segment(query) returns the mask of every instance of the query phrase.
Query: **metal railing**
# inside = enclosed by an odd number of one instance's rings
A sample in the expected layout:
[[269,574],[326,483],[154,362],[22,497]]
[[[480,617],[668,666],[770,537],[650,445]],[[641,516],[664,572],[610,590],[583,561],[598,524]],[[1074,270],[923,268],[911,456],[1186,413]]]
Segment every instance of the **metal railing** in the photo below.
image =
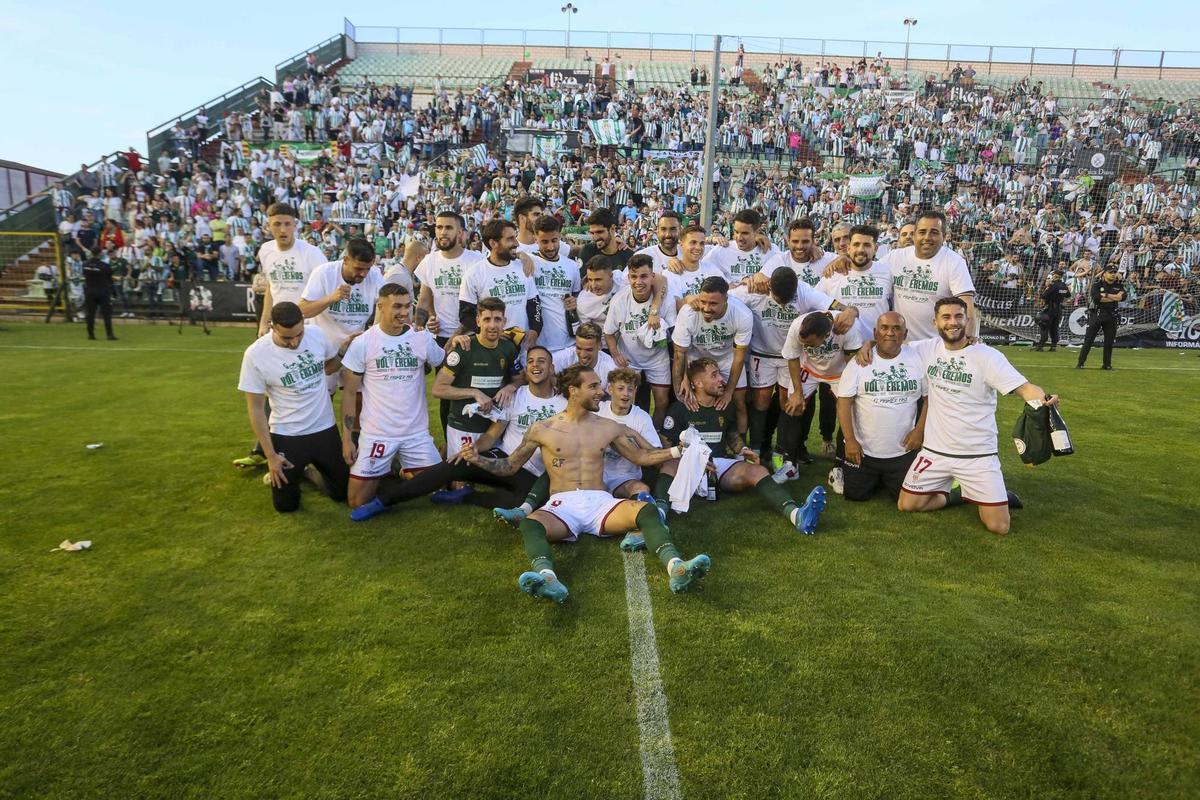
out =
[[251,110],[256,107],[256,99],[259,91],[264,88],[270,90],[275,88],[276,83],[260,76],[207,102],[201,104],[147,131],[147,149],[148,157],[152,163],[168,147],[173,127],[178,123],[185,127],[189,127],[195,123],[197,113],[203,108],[209,119],[209,136],[215,135],[220,129],[220,120],[225,113]]
[[319,63],[323,66],[327,67],[347,57],[347,37],[342,34],[337,34],[280,62],[275,65],[275,75],[276,83],[282,83],[287,77],[293,77],[305,73],[307,56],[311,53],[315,54]]
[[[0,230],[6,231],[27,230],[47,230],[56,229],[58,222],[51,195],[47,192],[29,197],[6,209],[0,211]],[[99,173],[98,185],[101,190],[107,186],[102,178],[101,167],[125,159],[125,151],[116,151],[100,158],[85,167],[89,173]],[[77,196],[81,186],[78,177],[83,172],[83,168],[51,185],[61,184]]]
[[[1040,66],[1069,71],[1072,78],[1079,68],[1111,68],[1113,78],[1119,78],[1122,69],[1154,70],[1160,79],[1171,69],[1200,69],[1200,51],[1145,50],[1112,48],[1014,46],[820,38],[795,38],[772,36],[722,36],[722,51],[733,53],[741,45],[749,56],[804,56],[824,58],[872,58],[878,55],[892,61],[927,61],[984,65],[988,74],[997,65],[1028,65],[1030,74]],[[487,47],[512,46],[562,48],[565,58],[593,51],[610,57],[620,50],[646,50],[651,61],[656,51],[689,51],[694,62],[696,53],[709,52],[713,38],[711,34],[560,30],[355,26],[346,20],[346,33],[357,43],[423,44],[440,46],[478,46],[482,56]]]

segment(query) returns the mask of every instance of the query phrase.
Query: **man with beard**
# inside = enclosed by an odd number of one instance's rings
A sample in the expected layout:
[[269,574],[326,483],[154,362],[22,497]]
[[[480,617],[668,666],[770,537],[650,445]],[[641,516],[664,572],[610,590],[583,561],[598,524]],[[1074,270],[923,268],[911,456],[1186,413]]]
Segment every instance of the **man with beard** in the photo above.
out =
[[721,269],[732,288],[759,272],[766,261],[777,256],[780,251],[768,242],[765,252],[762,246],[764,241],[759,232],[762,222],[762,215],[752,209],[747,209],[735,214],[733,224],[733,239],[723,247],[713,248],[705,257],[705,261],[709,262]]
[[[978,506],[980,519],[989,532],[1007,534],[1010,527],[1010,508],[1021,508],[1019,498],[1006,490],[997,448],[996,395],[1014,393],[1032,406],[1056,405],[1060,398],[1027,381],[1000,352],[982,343],[970,343],[967,334],[967,303],[959,297],[937,299],[934,309],[938,338],[913,342],[911,347],[922,366],[928,385],[928,407],[923,446],[908,471],[898,501],[898,509],[907,512],[924,512],[969,502]],[[872,362],[870,347],[864,347],[857,361],[864,366]]]
[[[538,221],[545,213],[545,205],[541,198],[533,196],[529,196],[519,200],[514,204],[512,218],[515,222],[517,230],[516,241],[516,252],[532,254],[538,250],[536,225]],[[567,243],[560,240],[559,247],[560,256],[568,258],[575,258],[578,254],[572,252],[572,247]],[[587,257],[581,259],[586,263]],[[516,258],[515,253],[511,258]]]
[[[420,471],[439,463],[441,458],[429,430],[425,383],[425,367],[437,368],[444,360],[444,352],[430,332],[411,328],[411,296],[406,288],[397,284],[386,284],[381,288],[376,309],[376,325],[352,341],[342,360],[343,372],[342,420],[344,430],[353,431],[361,421],[362,434],[357,444],[348,436],[343,441],[343,456],[351,468],[348,501],[353,509],[374,499],[380,479],[391,474],[393,461],[398,458],[405,471]],[[356,395],[362,389],[362,411],[358,411]]]
[[837,257],[837,253],[828,253],[815,243],[815,223],[809,218],[802,218],[793,221],[788,227],[786,252],[780,252],[764,262],[761,273],[764,282],[778,266],[786,266],[792,269],[800,280],[810,286],[815,287],[821,278],[824,268]]
[[[406,480],[388,479],[379,489],[377,497],[352,511],[351,520],[364,521],[398,503],[425,496],[452,482],[467,482],[495,487],[495,492],[480,493],[471,488],[459,490],[454,502],[489,508],[514,505],[528,494],[545,470],[540,454],[536,454],[518,470],[509,475],[499,476],[483,470],[463,459],[460,452],[451,448],[445,460]],[[566,400],[556,393],[550,354],[543,346],[536,345],[529,350],[524,375],[526,383],[516,391],[502,418],[492,420],[485,431],[475,439],[475,450],[502,459],[518,447],[531,426],[560,412],[566,407]],[[462,440],[455,440],[454,445],[463,446]]]
[[602,208],[593,212],[589,217],[587,223],[591,242],[584,245],[578,255],[584,264],[589,264],[594,256],[602,256],[614,271],[623,270],[634,253],[616,234],[617,219],[610,209]]
[[[269,335],[258,338],[244,353],[238,387],[245,395],[250,422],[267,462],[274,509],[282,513],[294,511],[300,506],[300,483],[306,466],[313,464],[324,478],[324,485],[330,497],[337,502],[345,501],[349,471],[342,457],[342,447],[325,378],[337,373],[349,342],[330,341],[318,326],[306,326],[299,306],[287,301],[274,303],[269,316],[271,326]],[[271,402],[269,418],[265,401],[268,396]]]
[[973,302],[975,289],[967,264],[961,256],[945,245],[946,217],[941,211],[928,210],[921,213],[916,220],[912,247],[891,250],[883,263],[889,267],[893,280],[893,309],[906,319],[911,339],[918,340],[936,337],[937,331],[931,314],[937,300],[949,297],[958,297],[966,307],[969,332],[972,336],[979,329]]
[[922,443],[928,405],[920,402],[927,392],[923,367],[910,346],[904,344],[907,331],[902,315],[889,311],[877,318],[874,328],[875,349],[870,367],[860,367],[855,359],[847,363],[838,382],[838,417],[845,444],[842,467],[845,500],[864,501],[868,499],[880,484],[896,500],[905,477]]
[[656,226],[657,242],[640,250],[635,253],[649,256],[653,262],[653,269],[655,273],[662,273],[667,270],[667,265],[671,259],[679,257],[679,249],[682,226],[679,214],[669,210],[663,212],[659,218]]
[[519,576],[519,586],[525,593],[563,603],[570,593],[555,572],[550,542],[575,541],[579,534],[614,536],[639,529],[647,547],[667,568],[671,592],[686,592],[709,571],[710,559],[704,553],[686,561],[680,556],[655,505],[641,500],[614,498],[604,487],[604,451],[609,447],[638,466],[653,466],[681,457],[680,447],[641,449],[629,427],[597,415],[603,391],[596,373],[580,364],[567,369],[557,377],[558,391],[567,398],[567,409],[551,418],[534,424],[514,452],[505,458],[481,455],[473,445],[462,448],[463,459],[496,475],[512,475],[540,449],[550,478],[550,501],[519,524],[532,569]]
[[831,276],[822,278],[816,287],[820,292],[849,306],[859,309],[859,321],[868,329],[873,328],[879,316],[889,310],[892,299],[892,276],[890,270],[884,265],[874,261],[879,231],[868,225],[859,225],[851,228],[846,254],[850,260],[850,268],[846,273],[835,272]]
[[[670,407],[664,425],[664,437],[675,445],[688,427],[694,427],[701,438],[712,450],[711,463],[720,490],[737,492],[754,489],[768,507],[778,510],[800,533],[813,534],[826,501],[824,488],[818,485],[809,494],[803,506],[798,505],[784,489],[757,460],[757,455],[745,442],[733,423],[734,419],[727,407],[723,410],[717,407],[717,401],[725,394],[725,380],[714,359],[705,357],[688,364],[687,377],[695,407],[689,407],[678,401]],[[671,479],[678,469],[678,462],[672,461],[661,468],[657,493],[660,499],[668,497]]]
[[503,219],[493,219],[484,225],[481,231],[483,243],[488,252],[487,257],[470,266],[464,276],[459,295],[459,320],[464,331],[475,331],[477,307],[483,297],[496,297],[504,303],[506,322],[523,334],[521,345],[525,351],[536,343],[542,322],[536,286],[532,277],[526,274],[521,262],[517,260],[518,248],[516,225]]
[[569,346],[574,333],[574,326],[568,322],[568,313],[576,310],[576,297],[581,289],[579,262],[561,255],[560,246],[562,223],[555,217],[543,215],[536,224],[538,250],[531,254],[535,267],[533,276],[541,311],[542,327],[537,340],[553,351]]

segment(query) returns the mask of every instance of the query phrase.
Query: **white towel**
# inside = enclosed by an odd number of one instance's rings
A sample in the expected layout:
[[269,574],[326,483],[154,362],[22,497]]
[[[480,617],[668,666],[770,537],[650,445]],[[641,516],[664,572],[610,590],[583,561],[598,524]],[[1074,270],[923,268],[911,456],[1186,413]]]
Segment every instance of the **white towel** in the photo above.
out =
[[481,416],[493,421],[505,421],[508,419],[507,414],[498,404],[493,404],[491,410],[485,413],[480,410],[480,403],[471,403],[464,406],[462,410],[465,416]]
[[648,322],[642,324],[635,333],[635,335],[640,343],[647,348],[653,348],[657,346],[665,346],[666,336],[666,327],[660,322],[659,328],[651,328]]
[[705,481],[705,472],[712,450],[701,438],[694,426],[689,426],[680,436],[681,443],[686,445],[681,457],[678,469],[669,489],[669,496],[672,510],[678,513],[685,513],[689,510],[691,498]]

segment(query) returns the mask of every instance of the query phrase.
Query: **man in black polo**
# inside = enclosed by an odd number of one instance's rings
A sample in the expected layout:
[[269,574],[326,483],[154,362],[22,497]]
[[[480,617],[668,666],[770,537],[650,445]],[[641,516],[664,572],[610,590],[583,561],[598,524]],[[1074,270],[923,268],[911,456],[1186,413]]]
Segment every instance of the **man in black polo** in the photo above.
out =
[[89,339],[95,340],[94,325],[97,308],[101,311],[108,340],[116,340],[112,325],[112,311],[111,298],[113,275],[110,265],[101,259],[94,249],[86,252],[86,259],[82,268],[85,285],[84,297],[86,326]]
[[1104,334],[1102,370],[1112,370],[1111,357],[1117,329],[1118,305],[1126,296],[1123,282],[1118,274],[1116,265],[1110,262],[1104,269],[1103,273],[1093,284],[1090,291],[1090,299],[1091,311],[1084,344],[1080,352],[1077,368],[1082,370],[1098,332],[1102,329]]

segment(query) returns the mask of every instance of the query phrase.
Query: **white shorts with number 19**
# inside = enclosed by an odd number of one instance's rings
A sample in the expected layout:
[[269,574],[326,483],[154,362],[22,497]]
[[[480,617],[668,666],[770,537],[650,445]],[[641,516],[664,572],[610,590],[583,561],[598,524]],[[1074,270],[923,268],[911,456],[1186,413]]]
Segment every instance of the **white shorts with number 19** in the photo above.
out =
[[360,436],[357,458],[351,470],[351,478],[370,480],[390,474],[393,461],[398,454],[402,468],[406,470],[422,469],[440,463],[441,459],[431,435],[427,431],[407,437],[401,438],[374,438],[364,435]]

